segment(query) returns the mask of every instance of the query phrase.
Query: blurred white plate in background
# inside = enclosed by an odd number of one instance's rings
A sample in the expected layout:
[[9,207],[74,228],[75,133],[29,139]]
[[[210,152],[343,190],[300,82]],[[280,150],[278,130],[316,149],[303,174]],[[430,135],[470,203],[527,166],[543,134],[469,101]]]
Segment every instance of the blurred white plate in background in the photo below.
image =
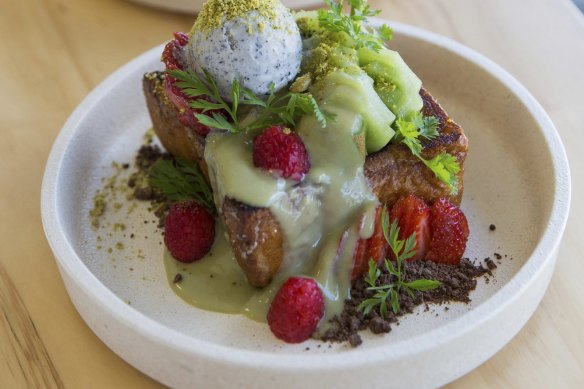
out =
[[[168,10],[189,13],[194,13],[199,11],[201,7],[207,0],[130,0],[130,1],[141,4]],[[294,9],[298,9],[319,7],[324,5],[324,0],[281,0],[288,7]]]

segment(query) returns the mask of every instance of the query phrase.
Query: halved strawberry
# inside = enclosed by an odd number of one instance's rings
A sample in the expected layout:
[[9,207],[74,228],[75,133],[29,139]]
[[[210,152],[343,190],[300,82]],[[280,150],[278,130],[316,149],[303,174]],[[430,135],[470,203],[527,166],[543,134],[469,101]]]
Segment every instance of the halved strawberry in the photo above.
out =
[[368,270],[369,259],[373,259],[378,265],[385,259],[388,249],[388,245],[385,239],[382,228],[381,219],[383,207],[381,205],[376,208],[374,232],[371,237],[365,240],[360,238],[355,249],[354,260],[354,264],[352,272],[352,281],[366,273]]
[[[194,109],[190,107],[189,103],[191,99],[184,94],[176,84],[176,80],[167,74],[164,83],[166,95],[176,108],[177,119],[185,126],[191,128],[201,135],[205,136],[210,132],[210,128],[199,122],[195,115],[204,112],[200,109]],[[210,101],[209,96],[201,96],[197,99]],[[222,111],[214,110],[210,112],[216,112],[223,115]]]
[[353,267],[351,275],[351,279],[354,280],[358,278],[362,275],[366,273],[368,269],[368,259],[365,255],[366,249],[366,240],[360,239],[357,242],[357,244],[353,258]]
[[407,196],[400,198],[394,205],[391,211],[390,220],[391,224],[395,219],[400,229],[399,238],[404,240],[408,238],[412,233],[416,232],[416,254],[409,260],[417,260],[423,258],[427,252],[431,237],[430,224],[430,210],[424,201],[411,194]]
[[452,204],[445,198],[440,198],[434,202],[431,208],[431,213],[432,217],[431,226],[432,238],[430,242],[428,251],[425,258],[432,261],[449,264],[459,264],[461,258],[464,253],[469,233],[468,222],[463,212],[456,206]]
[[167,70],[183,69],[182,61],[180,51],[184,46],[188,43],[189,39],[187,34],[180,32],[176,32],[173,34],[175,38],[166,44],[162,54],[161,59],[164,63]]
[[[175,38],[167,43],[163,51],[161,59],[164,63],[167,71],[164,84],[166,96],[175,107],[178,120],[185,126],[191,128],[204,137],[210,132],[210,128],[200,122],[194,115],[203,113],[203,109],[194,109],[190,107],[190,102],[194,99],[186,95],[176,84],[177,80],[168,73],[171,70],[184,70],[183,56],[182,51],[184,46],[188,44],[189,38],[187,34],[180,32],[174,32]],[[226,116],[222,110],[212,110],[207,114],[217,113]],[[197,99],[212,101],[208,96],[198,96]]]

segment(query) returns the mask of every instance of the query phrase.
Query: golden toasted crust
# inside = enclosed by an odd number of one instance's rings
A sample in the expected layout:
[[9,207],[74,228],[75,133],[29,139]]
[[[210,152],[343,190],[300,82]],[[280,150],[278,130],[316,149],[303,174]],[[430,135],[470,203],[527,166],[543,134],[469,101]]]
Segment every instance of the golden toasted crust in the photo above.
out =
[[[439,136],[431,141],[425,141],[423,155],[427,160],[442,152],[448,152],[456,157],[461,167],[458,177],[458,195],[451,195],[448,186],[443,183],[402,144],[390,144],[378,152],[367,156],[364,167],[364,173],[373,192],[381,202],[391,207],[399,197],[412,193],[430,203],[440,197],[446,197],[458,205],[462,199],[464,164],[468,149],[468,142],[461,127],[451,120],[443,109],[427,91],[423,89],[419,92],[424,101],[423,116],[436,116],[440,123],[438,128]],[[277,272],[283,260],[284,235],[281,227],[268,208],[252,207],[233,199],[225,198],[220,211],[221,216],[224,222],[235,257],[251,284],[259,287],[266,286]],[[207,169],[203,156],[204,148],[204,138],[181,124],[177,119],[175,109],[167,102],[162,85],[162,73],[157,72],[144,75],[144,91],[155,130],[162,143],[170,153],[177,157],[197,162],[206,175]]]
[[464,163],[468,149],[468,141],[461,127],[449,118],[445,111],[427,91],[422,89],[420,93],[424,101],[423,116],[436,116],[440,123],[438,128],[439,136],[432,140],[423,142],[424,149],[422,154],[425,159],[430,159],[442,152],[446,152],[456,157],[461,168],[458,174],[458,191],[457,195],[452,195],[447,185],[441,181],[416,157],[415,157],[404,144],[390,144],[378,152],[367,156],[364,168],[364,172],[370,187],[379,200],[390,207],[401,197],[412,193],[429,203],[440,197],[446,197],[453,203],[459,205],[462,199],[463,185]]
[[279,270],[283,257],[283,249],[284,237],[280,226],[268,208],[262,208],[252,207],[233,199],[225,198],[222,207],[222,214],[231,245],[237,261],[244,271],[250,283],[255,286],[262,287],[269,284],[273,276]]
[[168,152],[172,154],[175,158],[184,159],[197,162],[204,175],[208,178],[208,169],[204,157],[204,152],[205,138],[191,129],[185,126],[179,122],[176,116],[176,108],[171,104],[166,96],[164,89],[164,72],[152,72],[144,75],[143,80],[143,89],[154,130],[161,142]]

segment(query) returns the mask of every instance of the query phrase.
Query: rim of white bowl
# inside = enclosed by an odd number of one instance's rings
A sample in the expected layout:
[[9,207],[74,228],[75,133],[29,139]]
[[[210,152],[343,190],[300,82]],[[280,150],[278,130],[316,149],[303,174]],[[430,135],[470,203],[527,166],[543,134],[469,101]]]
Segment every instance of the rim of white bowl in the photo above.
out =
[[[91,110],[110,89],[133,72],[138,64],[159,55],[161,47],[154,48],[139,56],[117,70],[96,87],[79,105],[68,119],[58,136],[52,148],[43,178],[41,198],[41,209],[43,225],[48,241],[60,266],[79,286],[118,321],[129,324],[142,336],[159,343],[169,345],[185,353],[219,361],[237,366],[257,366],[285,370],[319,371],[347,367],[352,368],[381,361],[387,361],[411,354],[411,350],[427,351],[448,343],[477,327],[510,304],[521,294],[553,258],[553,253],[557,250],[567,222],[571,197],[571,187],[568,160],[557,130],[548,115],[532,95],[512,76],[491,60],[456,41],[426,30],[396,22],[389,22],[396,33],[429,42],[462,57],[478,66],[496,78],[519,98],[539,124],[549,149],[554,169],[554,202],[546,231],[530,257],[513,278],[487,300],[455,320],[437,328],[387,347],[369,348],[365,350],[353,349],[348,357],[343,354],[324,354],[313,355],[301,354],[275,355],[271,352],[249,351],[193,338],[156,321],[126,304],[102,283],[83,263],[64,234],[57,208],[57,184],[65,152],[79,125]],[[382,23],[381,19],[374,19],[374,25]]]

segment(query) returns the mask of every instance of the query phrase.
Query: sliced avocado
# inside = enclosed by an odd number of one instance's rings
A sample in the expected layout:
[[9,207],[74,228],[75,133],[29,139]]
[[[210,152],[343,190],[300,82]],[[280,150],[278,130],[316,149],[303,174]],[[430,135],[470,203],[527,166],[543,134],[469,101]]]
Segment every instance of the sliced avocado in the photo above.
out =
[[322,109],[326,111],[328,107],[340,108],[359,113],[363,118],[363,127],[367,152],[370,153],[378,151],[388,143],[395,133],[391,126],[396,116],[388,109],[373,88],[373,80],[357,66],[343,71],[332,72],[312,88],[313,93],[319,101]]
[[397,52],[387,49],[383,49],[377,52],[367,48],[363,48],[358,51],[359,64],[368,75],[373,78],[375,89],[385,104],[393,113],[399,117],[404,117],[413,112],[417,112],[421,110],[423,106],[423,101],[419,94],[422,85],[421,81],[409,67]]

